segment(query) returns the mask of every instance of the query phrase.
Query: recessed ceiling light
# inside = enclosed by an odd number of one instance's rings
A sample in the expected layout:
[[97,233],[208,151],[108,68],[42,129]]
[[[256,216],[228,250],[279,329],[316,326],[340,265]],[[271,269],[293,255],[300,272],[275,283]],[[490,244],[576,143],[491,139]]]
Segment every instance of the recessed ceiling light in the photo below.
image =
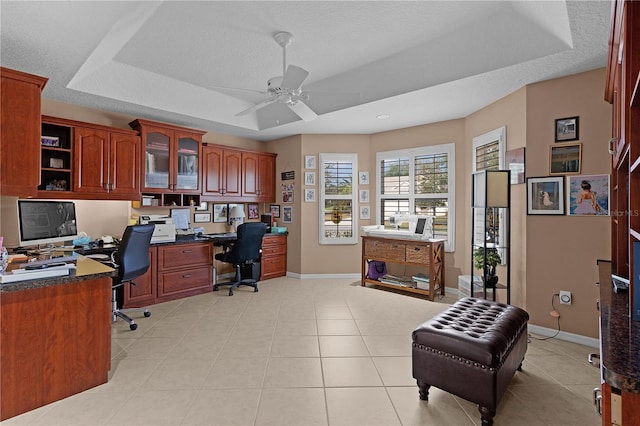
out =
[[379,114],[381,115],[377,115],[377,118],[381,120],[384,120],[390,118],[390,115],[388,114]]

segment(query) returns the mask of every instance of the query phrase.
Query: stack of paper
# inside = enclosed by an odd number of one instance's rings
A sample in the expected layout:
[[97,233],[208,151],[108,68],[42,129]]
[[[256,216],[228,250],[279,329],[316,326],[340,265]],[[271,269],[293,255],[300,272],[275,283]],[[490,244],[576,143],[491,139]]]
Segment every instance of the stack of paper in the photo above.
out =
[[39,279],[68,275],[70,269],[75,268],[75,265],[71,264],[67,264],[63,266],[50,267],[43,269],[36,269],[32,270],[22,269],[16,269],[11,271],[7,271],[0,275],[0,283],[8,283],[20,281]]

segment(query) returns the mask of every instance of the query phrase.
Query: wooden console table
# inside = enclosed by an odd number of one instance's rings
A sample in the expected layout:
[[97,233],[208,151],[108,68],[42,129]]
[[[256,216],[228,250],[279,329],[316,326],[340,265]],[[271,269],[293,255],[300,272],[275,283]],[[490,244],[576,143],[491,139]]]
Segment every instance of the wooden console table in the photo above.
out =
[[[363,236],[362,253],[362,275],[361,285],[364,286],[368,283],[414,293],[427,295],[430,301],[434,300],[436,293],[445,295],[444,272],[444,240],[419,241],[372,237]],[[429,290],[413,287],[386,283],[368,278],[368,260],[375,260],[406,265],[413,265],[426,268],[429,278]]]

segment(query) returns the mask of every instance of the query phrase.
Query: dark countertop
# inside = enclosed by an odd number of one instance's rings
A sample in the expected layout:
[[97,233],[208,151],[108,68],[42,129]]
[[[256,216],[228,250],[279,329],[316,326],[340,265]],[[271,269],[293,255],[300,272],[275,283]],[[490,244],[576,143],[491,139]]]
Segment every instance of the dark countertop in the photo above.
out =
[[601,362],[604,381],[614,387],[630,393],[640,394],[640,321],[632,321],[629,315],[629,294],[614,294],[611,278],[611,262],[599,260],[600,306],[601,338]]
[[20,281],[0,284],[0,293],[28,290],[33,289],[82,281],[107,277],[112,277],[115,273],[115,269],[107,265],[81,255],[77,254],[75,262],[76,268],[70,270],[69,275]]

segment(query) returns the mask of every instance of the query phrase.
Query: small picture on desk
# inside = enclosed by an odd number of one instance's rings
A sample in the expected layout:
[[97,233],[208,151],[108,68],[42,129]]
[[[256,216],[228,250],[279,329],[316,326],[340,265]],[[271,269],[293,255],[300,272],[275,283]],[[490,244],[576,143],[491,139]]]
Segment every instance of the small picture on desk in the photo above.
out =
[[227,204],[214,204],[213,209],[213,222],[216,223],[222,223],[227,222]]

